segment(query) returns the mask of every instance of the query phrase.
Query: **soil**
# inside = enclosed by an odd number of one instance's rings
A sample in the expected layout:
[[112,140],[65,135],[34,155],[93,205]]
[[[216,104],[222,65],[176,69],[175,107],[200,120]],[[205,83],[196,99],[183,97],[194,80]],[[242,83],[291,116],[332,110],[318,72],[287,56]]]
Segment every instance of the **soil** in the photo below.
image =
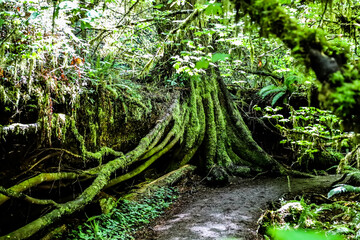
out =
[[232,180],[231,184],[225,187],[218,188],[206,186],[202,184],[197,185],[187,191],[182,193],[178,201],[173,204],[172,208],[168,209],[163,216],[157,219],[151,224],[136,234],[136,239],[140,240],[144,239],[173,240],[221,239],[256,240],[264,239],[257,235],[257,222],[263,211],[267,209],[275,202],[282,198],[287,198],[306,193],[318,193],[328,189],[338,177],[333,176],[322,176],[304,179],[296,178],[287,179],[286,177],[276,178],[240,179],[236,178]]

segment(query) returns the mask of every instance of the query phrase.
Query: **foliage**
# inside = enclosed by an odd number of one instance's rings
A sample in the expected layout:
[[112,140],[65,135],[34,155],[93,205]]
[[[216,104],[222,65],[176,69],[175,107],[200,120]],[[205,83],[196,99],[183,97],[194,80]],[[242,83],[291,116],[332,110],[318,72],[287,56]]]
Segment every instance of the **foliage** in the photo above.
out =
[[343,193],[360,193],[360,187],[355,187],[351,185],[345,184],[336,184],[333,189],[329,191],[327,197],[330,198],[334,196],[335,195]]
[[301,239],[318,239],[314,237],[321,239],[358,239],[360,231],[358,227],[360,220],[359,216],[360,210],[360,205],[358,202],[350,201],[340,201],[329,204],[324,203],[319,205],[303,199],[299,201],[282,201],[282,207],[273,211],[268,211],[263,214],[260,221],[261,227],[265,227],[269,230],[266,235],[269,235],[270,239],[297,239],[294,237],[305,237]]
[[115,208],[108,214],[104,214],[92,217],[89,218],[86,223],[80,226],[69,235],[67,239],[82,239],[86,240],[95,239],[134,239],[132,236],[137,230],[145,225],[150,223],[150,220],[160,215],[164,209],[168,208],[177,197],[176,193],[177,193],[176,189],[170,188],[161,188],[152,195],[151,198],[144,199],[141,203],[127,200],[119,200],[116,208]]
[[[275,105],[276,102],[286,94],[287,94],[289,98],[289,94],[290,95],[295,91],[296,87],[294,86],[297,81],[297,78],[294,76],[292,76],[285,79],[284,83],[278,86],[271,84],[273,85],[269,85],[263,88],[259,91],[259,95],[263,98],[264,98],[269,95],[273,96],[272,97],[271,106]],[[285,97],[284,101],[286,99]]]
[[297,110],[295,110],[290,107],[289,117],[284,117],[284,115],[278,112],[284,112],[282,107],[266,107],[262,110],[258,105],[253,108],[257,111],[265,111],[263,118],[268,119],[281,133],[284,138],[280,143],[285,144],[290,147],[297,156],[298,164],[306,166],[316,158],[319,162],[323,160],[318,156],[322,155],[325,159],[323,163],[328,162],[327,165],[332,162],[335,166],[343,157],[342,152],[348,151],[353,145],[351,138],[352,134],[341,131],[341,122],[339,118],[327,110],[323,110],[313,107],[301,107]]
[[[45,148],[62,147],[65,139],[70,139],[68,144],[70,151],[67,169],[87,168],[91,159],[92,168],[121,154],[104,146],[121,149],[123,141],[129,149],[140,140],[127,134],[128,130],[125,126],[131,116],[135,126],[142,119],[155,121],[155,116],[149,114],[155,107],[138,93],[140,88],[147,88],[149,95],[154,95],[154,86],[180,87],[186,91],[198,84],[188,80],[209,81],[202,84],[188,103],[187,93],[181,94],[185,106],[193,105],[195,109],[191,113],[184,111],[184,121],[176,125],[179,115],[170,120],[175,126],[166,137],[161,134],[152,146],[164,139],[164,144],[157,147],[167,150],[165,142],[169,140],[175,145],[177,140],[187,142],[184,151],[191,147],[190,140],[209,149],[205,158],[213,167],[215,155],[220,159],[220,163],[231,168],[234,161],[245,163],[234,151],[243,152],[248,156],[254,156],[253,149],[243,149],[234,130],[239,128],[228,128],[225,124],[241,125],[241,121],[234,121],[221,111],[233,109],[232,105],[222,106],[224,101],[216,98],[221,94],[210,86],[219,79],[213,76],[226,78],[226,83],[251,88],[266,87],[260,92],[263,97],[272,95],[272,105],[282,98],[287,99],[297,88],[298,79],[313,81],[314,75],[305,76],[305,68],[297,66],[292,53],[308,64],[308,50],[315,45],[331,56],[344,51],[345,58],[355,60],[356,54],[350,54],[350,49],[357,49],[357,14],[346,4],[334,0],[332,7],[334,11],[326,11],[327,1],[323,7],[301,1],[249,1],[235,2],[236,14],[229,1],[207,2],[200,1],[191,5],[184,1],[170,1],[159,4],[154,1],[24,1],[2,0],[0,4],[0,17],[1,36],[0,47],[0,105],[1,125],[8,125],[14,122],[40,123],[42,131],[40,145]],[[282,132],[291,148],[300,155],[299,162],[308,163],[307,159],[315,159],[315,154],[331,153],[331,158],[350,146],[348,140],[338,128],[338,121],[331,113],[309,108],[291,112],[291,119],[271,112],[269,116]],[[358,90],[358,74],[355,65],[348,64],[340,74],[334,74],[329,81],[337,88],[335,92],[324,87],[325,97],[335,104],[334,109],[341,116],[356,114]],[[48,168],[43,164],[48,157],[45,150],[39,154],[26,151],[33,154],[29,162],[36,170],[64,170],[64,161],[60,155],[57,167]],[[94,217],[78,234],[90,230],[92,238],[106,236],[110,232]],[[109,226],[127,232],[107,215],[103,215]],[[187,138],[183,138],[179,125],[185,130],[187,121],[191,127]],[[319,26],[331,33],[332,43],[326,43],[324,30],[316,30]],[[187,161],[198,151],[195,147],[184,157]],[[283,42],[272,39],[263,39],[271,34],[277,35]],[[341,27],[334,27],[332,22],[336,19],[342,21]],[[169,90],[158,103],[174,94]],[[162,133],[168,130],[171,126],[161,126]],[[132,207],[131,212],[141,212],[140,208]],[[120,139],[121,131],[125,132],[126,139]],[[130,217],[125,217],[127,225],[131,226]],[[204,136],[212,141],[202,144]],[[193,131],[202,136],[195,140]],[[247,130],[245,141],[251,142]],[[117,166],[126,169],[125,163]],[[131,161],[145,160],[140,157]],[[210,71],[219,68],[220,72]],[[143,86],[150,82],[152,86]]]

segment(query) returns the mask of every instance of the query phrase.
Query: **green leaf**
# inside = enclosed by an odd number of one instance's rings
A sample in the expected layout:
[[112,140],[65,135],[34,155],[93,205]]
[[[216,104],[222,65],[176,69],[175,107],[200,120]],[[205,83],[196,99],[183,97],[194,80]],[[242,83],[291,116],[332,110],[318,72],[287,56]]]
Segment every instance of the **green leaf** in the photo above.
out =
[[324,232],[320,233],[312,231],[307,231],[299,229],[292,229],[290,230],[276,229],[273,228],[268,230],[268,234],[272,236],[274,240],[306,240],[304,239],[313,240],[343,240],[343,238],[339,236],[326,236]]
[[330,230],[329,233],[333,234],[331,235],[337,234],[346,235],[355,234],[355,231],[345,226],[336,226],[336,227]]
[[210,61],[214,62],[227,60],[230,56],[230,54],[218,53],[216,53],[212,55],[212,60]]
[[209,65],[209,61],[207,59],[203,58],[201,60],[196,63],[195,68],[198,69],[207,69]]
[[262,95],[262,93],[275,88],[277,87],[274,85],[269,85],[264,87],[259,91],[259,95]]
[[273,98],[271,104],[272,106],[287,92],[280,92],[276,94]]
[[351,192],[355,193],[359,193],[360,191],[360,187],[355,187],[351,185],[343,184],[337,184],[339,185],[335,185],[335,188],[329,191],[327,197],[330,198],[335,195],[342,193]]
[[163,4],[159,4],[152,7],[158,9],[159,9],[163,7],[165,5]]
[[252,108],[256,111],[261,111],[261,107],[260,107],[257,105],[256,105]]
[[220,14],[218,15],[222,14],[222,4],[220,3],[210,3],[206,4],[208,5],[206,9],[205,10],[205,14],[208,15],[215,15]]
[[278,87],[274,85],[269,85],[265,87],[260,90],[258,94],[263,98],[270,94],[271,93],[275,91],[273,90],[277,91]]
[[81,29],[83,30],[87,28],[92,28],[92,27],[88,18],[83,18],[85,19],[80,19],[81,25]]

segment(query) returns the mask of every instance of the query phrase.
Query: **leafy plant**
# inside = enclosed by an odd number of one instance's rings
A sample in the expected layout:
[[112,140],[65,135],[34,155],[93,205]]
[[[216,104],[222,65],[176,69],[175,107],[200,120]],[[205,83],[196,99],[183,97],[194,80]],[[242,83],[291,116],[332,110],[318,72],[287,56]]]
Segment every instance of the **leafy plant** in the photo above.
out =
[[332,165],[336,164],[344,157],[342,153],[348,151],[353,145],[353,141],[351,141],[352,133],[346,133],[341,130],[341,120],[330,111],[320,109],[313,107],[301,107],[297,110],[290,107],[289,117],[284,117],[283,113],[284,111],[282,107],[272,107],[268,106],[263,109],[255,105],[254,110],[259,111],[263,111],[263,118],[269,119],[269,121],[275,128],[279,129],[284,138],[280,143],[285,144],[296,154],[298,163],[301,165],[307,166],[310,160],[312,161],[316,158],[320,165]]
[[285,79],[283,84],[277,85],[273,84],[266,86],[260,90],[258,94],[263,98],[264,98],[269,95],[273,96],[272,97],[271,105],[273,106],[278,100],[286,94],[290,94],[294,92],[296,89],[295,84],[298,80],[297,77],[293,76],[290,76]]
[[360,221],[359,215],[360,211],[360,206],[358,202],[348,201],[334,202],[330,204],[322,204],[318,205],[302,198],[300,201],[292,200],[282,202],[282,207],[276,210],[270,211],[266,211],[259,221],[261,225],[260,228],[266,228],[266,232],[265,239],[280,240],[287,239],[285,240],[304,239],[320,239],[357,239],[358,225]]
[[68,239],[81,239],[85,240],[100,239],[111,239],[113,240],[120,239],[124,240],[129,239],[134,239],[132,236],[138,229],[147,224],[153,219],[161,214],[164,209],[168,208],[177,197],[176,193],[178,192],[173,188],[161,188],[153,194],[152,197],[144,199],[142,202],[138,202],[120,199],[116,208],[115,208],[108,214],[104,214],[92,217],[87,220],[87,222],[79,226],[69,234]]
[[336,184],[333,189],[329,191],[327,197],[330,198],[335,195],[343,193],[360,193],[360,187],[356,187],[351,185],[345,184]]

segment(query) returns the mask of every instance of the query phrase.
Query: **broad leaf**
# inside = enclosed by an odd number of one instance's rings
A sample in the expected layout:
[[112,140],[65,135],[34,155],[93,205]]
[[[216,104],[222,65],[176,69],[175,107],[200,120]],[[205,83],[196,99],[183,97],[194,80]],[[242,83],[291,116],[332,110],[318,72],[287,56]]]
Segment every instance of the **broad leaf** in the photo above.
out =
[[205,10],[205,14],[208,15],[221,15],[222,13],[222,4],[220,3],[209,3],[205,5],[208,5],[206,9]]
[[195,68],[198,69],[207,69],[209,65],[209,61],[204,58],[201,59],[201,60],[196,63]]
[[86,14],[89,18],[94,19],[95,18],[99,18],[100,16],[100,15],[97,11],[93,10],[91,10],[86,13]]
[[39,12],[34,12],[30,15],[29,20],[37,19],[36,18],[41,14]]
[[212,62],[222,61],[226,60],[231,56],[228,54],[220,53],[216,53],[212,55]]

